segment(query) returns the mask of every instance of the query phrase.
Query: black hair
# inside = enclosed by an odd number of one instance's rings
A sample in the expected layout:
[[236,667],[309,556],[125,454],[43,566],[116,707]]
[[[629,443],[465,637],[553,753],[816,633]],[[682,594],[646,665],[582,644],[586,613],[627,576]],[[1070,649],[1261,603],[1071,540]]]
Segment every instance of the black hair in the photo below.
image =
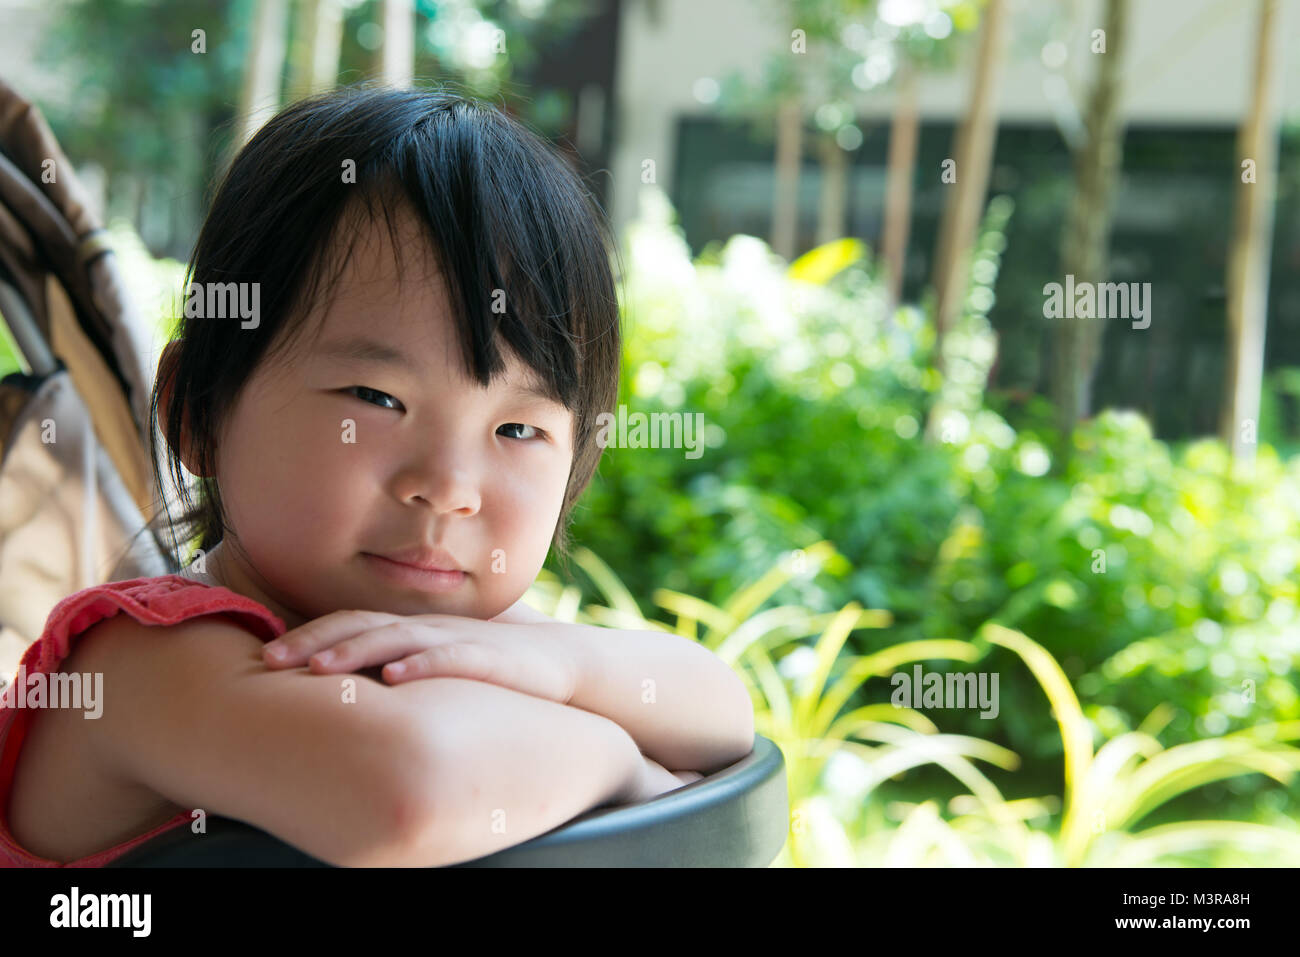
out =
[[[618,304],[610,258],[618,259],[608,222],[585,183],[554,146],[495,106],[455,91],[362,86],[340,88],[291,104],[266,123],[235,158],[216,192],[188,265],[186,284],[260,283],[260,309],[257,327],[244,329],[239,321],[179,317],[172,337],[180,341],[174,360],[159,370],[150,406],[151,421],[163,425],[171,470],[185,511],[171,528],[174,545],[164,547],[173,568],[183,567],[182,544],[195,540],[205,552],[222,540],[227,522],[215,476],[217,437],[241,389],[270,350],[277,353],[304,332],[304,316],[325,297],[338,274],[326,253],[350,209],[385,218],[399,250],[393,215],[405,205],[420,223],[447,287],[466,373],[485,388],[506,367],[494,342],[497,333],[554,397],[574,413],[573,462],[552,542],[562,563],[567,561],[569,515],[600,463],[596,418],[617,401],[621,351]],[[197,462],[198,502],[192,500],[178,446],[183,424]],[[160,497],[170,522],[159,457],[158,430],[151,428],[151,454]],[[493,290],[505,290],[505,312],[493,310]],[[158,407],[168,381],[175,381],[169,403]]]

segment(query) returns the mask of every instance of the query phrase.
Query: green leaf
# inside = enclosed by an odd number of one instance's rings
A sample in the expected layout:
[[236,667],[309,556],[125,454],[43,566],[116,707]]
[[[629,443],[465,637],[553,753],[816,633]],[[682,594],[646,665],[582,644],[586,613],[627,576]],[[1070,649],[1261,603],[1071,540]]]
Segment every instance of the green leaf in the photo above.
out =
[[787,275],[790,279],[822,285],[849,266],[867,256],[868,248],[865,242],[854,238],[842,238],[819,246],[798,257],[789,267]]

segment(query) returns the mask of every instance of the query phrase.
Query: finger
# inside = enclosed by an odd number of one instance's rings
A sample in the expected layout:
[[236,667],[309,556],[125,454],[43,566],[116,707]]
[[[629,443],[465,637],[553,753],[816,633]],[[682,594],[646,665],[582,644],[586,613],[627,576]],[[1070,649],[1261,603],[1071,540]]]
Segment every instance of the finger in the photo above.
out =
[[263,647],[263,659],[270,667],[295,667],[305,663],[311,655],[346,638],[364,631],[381,627],[400,617],[385,613],[365,610],[340,610],[315,619],[286,633]]
[[270,664],[281,666],[294,666],[302,663],[314,652],[341,638],[359,631],[365,626],[364,613],[353,610],[339,610],[309,621],[263,646],[264,659]]
[[480,644],[467,643],[449,639],[446,643],[427,648],[388,664],[383,670],[384,680],[391,684],[431,677],[456,677],[486,681],[491,681],[494,671],[493,660],[497,657],[490,648]]
[[413,626],[409,621],[400,621],[341,639],[337,643],[313,653],[308,660],[309,668],[315,673],[329,673],[341,671],[353,671],[362,668],[390,663],[429,648],[431,642],[454,640],[450,636],[442,637],[437,630],[426,626]]

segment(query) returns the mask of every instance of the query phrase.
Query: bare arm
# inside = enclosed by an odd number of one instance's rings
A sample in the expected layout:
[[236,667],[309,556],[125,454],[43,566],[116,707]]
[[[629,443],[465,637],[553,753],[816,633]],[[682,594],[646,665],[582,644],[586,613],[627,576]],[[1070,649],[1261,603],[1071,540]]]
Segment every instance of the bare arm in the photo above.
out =
[[726,767],[751,752],[754,737],[753,706],[742,681],[726,663],[700,644],[682,636],[660,632],[604,628],[559,621],[540,612],[520,600],[492,621],[540,627],[577,644],[584,665],[582,677],[569,704],[612,719],[630,733],[644,754],[670,769],[700,768],[708,774]]
[[630,736],[615,723],[597,715],[481,682],[447,678],[391,687],[358,675],[314,675],[303,669],[273,673],[262,666],[259,639],[220,618],[204,618],[169,628],[150,628],[118,616],[96,626],[83,640],[80,667],[105,673],[105,708],[96,730],[103,769],[184,806],[249,822],[337,866],[434,866],[471,859],[530,838],[602,804],[635,802],[680,785],[653,778]]
[[531,625],[576,643],[583,666],[570,705],[608,717],[628,731],[644,754],[671,770],[696,769],[709,775],[736,762],[752,751],[754,735],[753,708],[747,689],[731,667],[698,642],[672,633],[615,629],[552,621]]
[[638,803],[688,783],[642,756],[627,731],[602,716],[483,682],[457,678],[432,678],[393,687],[403,705],[431,736],[434,770],[432,840],[439,863],[454,863],[479,857],[538,836],[595,807]]

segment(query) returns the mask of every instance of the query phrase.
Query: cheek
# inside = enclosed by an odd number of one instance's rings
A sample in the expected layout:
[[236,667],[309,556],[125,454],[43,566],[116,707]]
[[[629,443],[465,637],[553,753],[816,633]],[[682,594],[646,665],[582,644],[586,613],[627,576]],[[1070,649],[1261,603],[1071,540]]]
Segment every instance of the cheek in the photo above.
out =
[[277,412],[238,419],[228,436],[230,455],[223,455],[221,478],[223,493],[234,521],[237,515],[245,520],[235,525],[242,538],[254,537],[305,540],[345,523],[349,510],[357,508],[364,500],[355,493],[368,471],[366,446],[345,441],[348,436],[341,420],[326,419],[297,403],[282,405]]
[[494,476],[491,499],[484,498],[485,511],[491,505],[493,533],[495,537],[513,542],[516,549],[528,553],[530,563],[534,557],[539,565],[543,561],[554,531],[568,481],[568,463],[547,462],[543,464],[535,461],[521,463],[519,468],[503,469]]
[[519,519],[527,518],[536,521],[554,520],[561,504],[569,472],[554,460],[543,461],[522,457],[509,467],[495,471],[491,478],[492,498],[502,510]]

